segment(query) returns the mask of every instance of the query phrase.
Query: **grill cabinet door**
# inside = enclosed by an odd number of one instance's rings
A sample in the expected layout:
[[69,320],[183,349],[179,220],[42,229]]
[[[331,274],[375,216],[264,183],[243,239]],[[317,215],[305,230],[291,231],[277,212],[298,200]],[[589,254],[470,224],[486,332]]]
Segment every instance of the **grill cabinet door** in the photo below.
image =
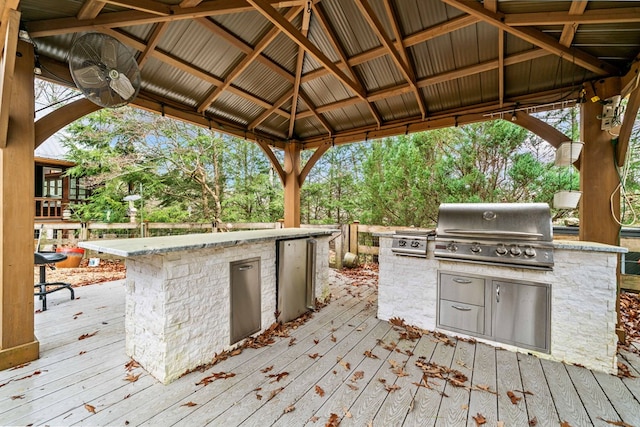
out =
[[492,284],[493,294],[493,322],[492,326],[494,338],[498,341],[536,350],[548,351],[549,329],[549,286],[544,284],[514,283],[494,280]]

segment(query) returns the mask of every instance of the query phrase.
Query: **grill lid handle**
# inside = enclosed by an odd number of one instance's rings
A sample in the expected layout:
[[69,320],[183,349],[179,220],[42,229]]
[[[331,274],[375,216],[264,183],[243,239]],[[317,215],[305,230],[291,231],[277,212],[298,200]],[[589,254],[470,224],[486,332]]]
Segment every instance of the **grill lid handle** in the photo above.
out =
[[460,229],[444,229],[444,234],[455,235],[462,237],[469,236],[496,236],[515,239],[520,238],[538,239],[544,237],[544,235],[540,233],[521,232],[511,231],[489,230]]

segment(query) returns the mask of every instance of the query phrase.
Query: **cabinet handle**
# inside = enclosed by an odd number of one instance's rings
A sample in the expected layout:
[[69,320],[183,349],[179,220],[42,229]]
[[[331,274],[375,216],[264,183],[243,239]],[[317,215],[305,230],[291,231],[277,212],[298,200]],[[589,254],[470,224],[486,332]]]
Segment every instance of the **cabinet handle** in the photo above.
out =
[[472,283],[472,281],[468,279],[456,278],[454,278],[453,281],[460,284],[468,284]]
[[251,265],[243,265],[238,268],[239,271],[244,271],[252,269],[254,267]]
[[498,283],[496,286],[496,302],[499,303],[500,301],[500,286]]
[[451,307],[458,310],[463,311],[470,311],[473,309],[469,307],[465,307],[454,305],[452,305]]

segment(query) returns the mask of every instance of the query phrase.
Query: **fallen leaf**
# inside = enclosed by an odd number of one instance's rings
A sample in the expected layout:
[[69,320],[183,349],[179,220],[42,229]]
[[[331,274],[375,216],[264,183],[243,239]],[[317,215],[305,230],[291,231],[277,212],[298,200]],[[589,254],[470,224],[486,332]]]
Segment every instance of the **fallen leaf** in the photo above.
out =
[[283,413],[289,413],[295,410],[295,406],[291,405],[284,408]]
[[131,359],[130,361],[125,364],[125,368],[127,371],[131,371],[132,369],[140,367],[140,366],[135,360]]
[[271,383],[278,382],[282,379],[289,375],[289,373],[287,372],[280,372],[282,373],[275,374],[271,374],[266,377],[273,378],[275,379],[270,382]]
[[135,375],[130,373],[125,377],[125,381],[134,382],[136,382],[139,378],[141,374],[139,374]]
[[284,390],[284,387],[281,387],[277,389],[271,391],[268,399],[266,400],[268,401],[272,400],[277,394]]
[[74,313],[73,318],[74,320],[78,318],[78,316],[82,315],[83,313],[84,312],[79,312],[75,314]]
[[198,404],[191,401],[188,402],[183,404],[180,406],[191,407],[195,406]]
[[308,420],[314,423],[316,423],[319,419],[319,417],[315,416],[312,417]]
[[89,412],[96,414],[96,410],[95,407],[89,404],[84,404],[85,409]]
[[261,400],[262,399],[262,395],[258,394],[257,392],[256,395],[257,400]]
[[337,414],[333,413],[331,413],[329,418],[326,424],[325,423],[325,427],[338,427],[340,423],[339,417]]
[[364,352],[364,355],[369,358],[375,359],[379,359],[379,357],[372,353],[372,352],[368,350]]
[[88,353],[85,351],[81,351],[77,354],[80,355],[82,355]]
[[319,340],[318,339],[314,339],[313,341],[315,345],[316,343],[316,346],[319,342]]
[[461,409],[466,411],[467,410],[469,409],[469,406],[465,404],[466,405],[461,405]]
[[230,356],[236,356],[242,353],[243,351],[243,349],[241,348],[237,348],[239,349],[236,349],[232,351],[231,350]]
[[533,396],[535,394],[529,391],[515,390],[513,391],[527,395],[529,395]]
[[516,396],[512,391],[508,391],[507,394],[507,395],[510,399],[512,404],[517,404],[521,399],[521,398]]
[[131,397],[131,394],[126,394],[128,395],[125,395],[123,399],[127,399]]
[[461,360],[457,360],[456,363],[458,365],[465,368],[470,369],[469,366],[468,366]]
[[261,370],[262,373],[266,373],[272,370],[275,367],[272,365],[270,366],[265,368]]
[[95,336],[98,332],[99,331],[94,331],[96,332],[86,334],[82,334],[78,339],[78,340],[82,340]]
[[291,338],[288,344],[288,346],[292,346],[295,345],[296,338],[294,337],[295,338]]
[[345,370],[350,370],[350,364],[349,362],[345,362],[342,358],[338,356],[337,359],[337,363],[338,363],[342,366],[343,366]]
[[497,394],[497,392],[491,390],[489,385],[480,384],[475,386],[476,389],[488,392],[493,394]]
[[529,423],[528,423],[530,427],[534,427],[538,425],[537,417],[532,418],[534,419],[529,420]]
[[335,343],[337,339],[336,338],[333,334],[332,334],[330,338],[331,341]]
[[607,420],[600,417],[597,418],[609,424],[622,427],[633,427],[633,426],[622,421],[617,421]]
[[348,383],[346,384],[351,390],[355,390],[354,391],[359,389],[360,388],[352,384]]
[[352,415],[348,409],[349,408],[343,407],[343,410],[345,414],[346,419],[347,418],[352,418]]
[[573,427],[566,421],[562,421],[560,425],[562,427]]
[[201,385],[206,386],[212,382],[218,379],[226,379],[234,377],[237,374],[233,373],[229,372],[230,373],[224,372],[216,372],[218,373],[213,373],[213,374],[204,378],[194,385]]
[[395,384],[394,384],[390,386],[386,385],[385,388],[387,391],[388,392],[393,392],[399,390],[401,387]]
[[10,397],[12,398],[10,399],[15,400],[19,399],[23,399],[26,397],[23,395],[15,395]]
[[352,382],[356,382],[358,380],[363,378],[364,376],[364,371],[356,371],[352,377],[351,380]]
[[478,413],[477,414],[477,415],[472,417],[474,420],[476,424],[476,426],[479,426],[484,424],[487,422],[485,418],[482,414]]
[[316,385],[315,386],[315,393],[319,395],[320,397],[324,397],[325,393],[325,392],[320,386]]
[[316,353],[312,354],[308,354],[308,358],[309,357],[315,360],[315,359],[319,357],[319,353]]

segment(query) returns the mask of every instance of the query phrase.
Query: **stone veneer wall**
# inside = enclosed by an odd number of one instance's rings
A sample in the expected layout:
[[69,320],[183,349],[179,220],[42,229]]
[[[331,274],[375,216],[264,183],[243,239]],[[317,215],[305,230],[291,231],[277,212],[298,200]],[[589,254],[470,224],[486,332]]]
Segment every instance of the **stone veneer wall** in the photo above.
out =
[[437,270],[446,271],[462,274],[466,273],[516,281],[520,280],[551,284],[551,354],[539,353],[500,343],[493,343],[512,350],[519,350],[555,360],[582,365],[588,368],[611,373],[617,373],[617,339],[615,328],[617,320],[616,306],[616,279],[617,253],[584,248],[583,242],[576,242],[575,249],[556,248],[554,252],[555,263],[553,271],[542,271],[457,262],[440,261],[433,258],[434,241],[429,241],[428,259],[397,256],[391,252],[391,238],[380,237],[378,317],[383,320],[398,317],[413,325],[430,330],[436,330],[437,302]]
[[[275,240],[260,243],[240,245],[232,247],[195,250],[132,257],[127,259],[125,328],[126,336],[126,351],[152,375],[165,384],[174,380],[189,370],[211,361],[214,354],[232,348],[230,341],[230,262],[260,257],[261,279],[261,333],[275,321],[276,301],[276,289]],[[328,292],[328,237],[317,237],[316,297]]]

